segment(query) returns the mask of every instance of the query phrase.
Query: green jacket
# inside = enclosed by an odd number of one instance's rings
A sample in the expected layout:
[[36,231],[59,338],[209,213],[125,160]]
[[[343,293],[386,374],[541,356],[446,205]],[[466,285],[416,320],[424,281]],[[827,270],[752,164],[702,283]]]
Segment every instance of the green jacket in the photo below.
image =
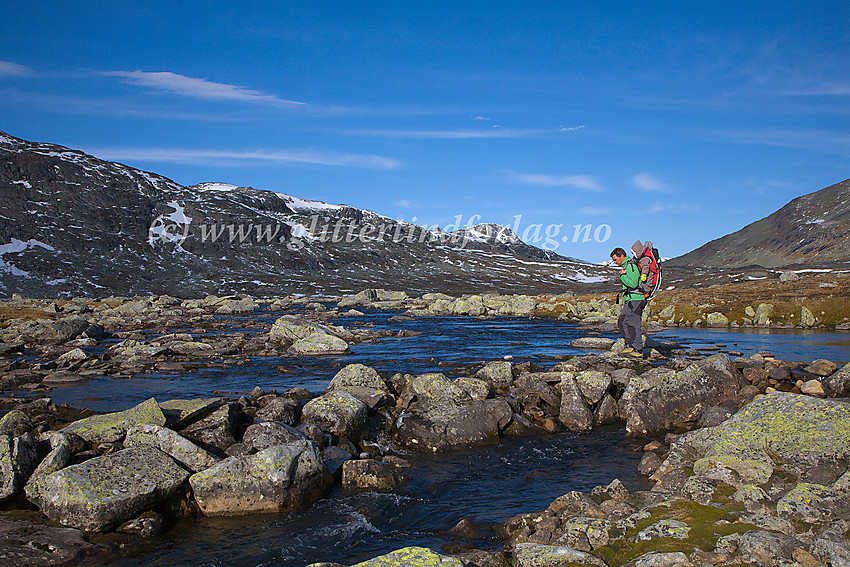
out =
[[636,290],[641,284],[641,274],[637,262],[632,258],[628,258],[621,266],[626,268],[626,272],[619,276],[622,284],[623,296],[623,302],[642,300],[646,299],[644,293]]

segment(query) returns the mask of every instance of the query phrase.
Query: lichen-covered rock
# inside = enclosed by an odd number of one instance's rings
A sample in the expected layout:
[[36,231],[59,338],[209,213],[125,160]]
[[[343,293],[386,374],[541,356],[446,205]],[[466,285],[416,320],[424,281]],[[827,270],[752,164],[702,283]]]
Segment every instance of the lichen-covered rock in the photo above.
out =
[[660,538],[686,539],[691,529],[686,523],[675,520],[665,519],[657,522],[641,530],[636,536],[635,540],[638,541],[650,540]]
[[106,531],[132,518],[164,501],[181,486],[189,474],[166,454],[151,446],[140,446],[126,449],[107,455],[90,459],[80,464],[67,467],[43,478],[36,492],[27,491],[27,496],[51,519],[64,525],[91,532]]
[[409,380],[402,394],[403,399],[415,397],[420,406],[446,402],[461,403],[471,401],[470,395],[454,381],[450,380],[444,375],[440,373],[428,373],[416,376]]
[[205,398],[203,399],[175,399],[162,402],[158,404],[166,418],[166,426],[173,429],[178,430],[183,428],[205,417],[220,407],[224,401],[220,398]]
[[370,459],[362,459],[360,460],[346,460],[342,466],[342,487],[348,489],[387,490],[395,489],[403,484],[404,479],[395,466]]
[[463,390],[474,400],[482,400],[487,398],[490,394],[490,386],[486,381],[475,378],[462,377],[454,380],[453,383]]
[[28,433],[15,437],[8,435],[0,435],[0,502],[9,499],[21,490],[38,463],[38,450],[36,440]]
[[303,509],[328,493],[332,484],[332,478],[325,468],[317,446],[312,441],[297,441],[289,444],[271,447],[253,455],[229,457],[216,465],[191,476],[190,481],[195,498],[203,513],[211,516],[230,515],[240,515],[252,513],[290,511]]
[[608,391],[612,384],[611,376],[604,372],[589,370],[578,373],[575,379],[586,401],[592,406],[596,405]]
[[565,532],[580,532],[586,537],[588,542],[592,549],[597,549],[608,544],[610,540],[609,531],[613,526],[611,521],[604,519],[579,516],[574,516],[564,521],[563,528]]
[[375,389],[390,393],[388,386],[375,369],[358,363],[347,365],[338,372],[331,381],[326,389],[326,392],[336,389],[346,390],[351,387],[361,387]]
[[781,518],[791,521],[796,520],[811,524],[827,522],[839,518],[850,518],[850,503],[845,494],[825,486],[809,483],[800,483],[778,501],[776,507],[777,515]]
[[818,376],[825,377],[832,375],[837,370],[837,366],[834,362],[824,359],[816,359],[811,364],[804,368],[805,371]]
[[830,395],[837,397],[850,397],[850,363],[848,363],[824,381],[824,384],[829,391]]
[[691,365],[679,372],[666,368],[655,368],[631,379],[620,401],[620,413],[626,420],[626,430],[629,435],[647,436],[667,431],[674,427],[694,422],[698,419],[700,406],[719,405],[723,402],[735,404],[746,381],[740,376],[732,362],[725,354],[717,354]]
[[353,567],[463,567],[463,563],[458,559],[438,554],[429,549],[420,547],[408,547],[350,566]]
[[259,419],[283,423],[288,425],[295,426],[300,422],[301,406],[297,401],[289,398],[277,397],[265,403],[261,409],[257,411],[256,416]]
[[588,553],[579,551],[568,546],[555,546],[532,543],[520,543],[514,546],[513,555],[514,567],[560,567],[568,565],[602,567],[607,567],[604,561]]
[[219,462],[219,458],[180,435],[176,432],[164,427],[146,424],[134,427],[129,430],[124,440],[124,447],[130,447],[146,445],[155,447],[168,455],[191,471],[196,472],[203,470]]
[[574,348],[587,349],[610,350],[615,343],[614,339],[602,337],[581,337],[570,342],[569,346]]
[[494,361],[487,364],[480,370],[476,373],[474,377],[483,380],[489,384],[495,389],[506,389],[510,387],[514,379],[512,369],[511,363],[506,361]]
[[316,332],[296,341],[289,347],[288,352],[297,355],[344,354],[350,351],[349,345],[343,340],[336,336],[321,332]]
[[744,557],[755,561],[762,565],[775,566],[781,565],[785,561],[793,561],[793,550],[801,546],[794,537],[786,534],[757,530],[753,530],[737,536],[738,553]]
[[63,432],[76,435],[91,443],[112,442],[121,441],[129,429],[137,425],[147,424],[163,426],[167,423],[165,416],[153,397],[134,407],[124,411],[105,414],[94,415],[72,423],[62,429]]
[[622,567],[694,567],[688,556],[681,552],[648,552],[626,564]]
[[410,413],[403,413],[396,422],[397,434],[400,442],[407,447],[420,450],[441,451],[461,447],[469,447],[499,442],[499,434],[511,421],[514,412],[506,401],[498,399],[476,400],[458,404],[450,399],[444,399],[436,403],[431,401],[414,404],[409,408]]
[[571,431],[581,431],[588,430],[592,427],[593,421],[593,412],[587,403],[581,390],[575,379],[570,374],[565,374],[560,384],[561,394],[561,401],[558,421]]
[[775,468],[779,468],[799,478],[805,478],[808,472],[822,466],[844,462],[850,457],[850,405],[797,394],[775,392],[746,405],[731,418],[718,426],[686,433],[673,444],[667,459],[652,478],[658,478],[673,469],[693,466],[694,474],[700,474],[719,465],[735,471],[746,483],[761,485],[769,480]]
[[227,403],[206,417],[183,428],[178,433],[209,451],[222,453],[229,447],[237,442],[237,436],[239,429],[246,417],[237,403]]
[[368,406],[344,390],[333,390],[308,402],[302,410],[302,421],[319,425],[324,429],[338,435],[354,441],[361,440],[366,430],[369,412]]
[[19,410],[11,410],[0,419],[0,435],[8,435],[16,437],[32,431],[35,426],[31,418],[25,413]]
[[314,333],[321,333],[326,334],[330,332],[326,326],[309,321],[302,317],[295,315],[284,315],[276,320],[272,327],[269,337],[271,341],[287,344],[293,343]]
[[264,422],[250,425],[246,430],[242,439],[242,443],[249,446],[256,451],[260,451],[270,447],[287,444],[295,441],[308,439],[306,435],[290,426],[279,422]]
[[94,550],[95,546],[86,541],[82,532],[75,529],[49,526],[40,521],[33,521],[22,515],[20,511],[13,512],[0,512],[0,557],[7,566],[59,566],[76,564],[86,552]]

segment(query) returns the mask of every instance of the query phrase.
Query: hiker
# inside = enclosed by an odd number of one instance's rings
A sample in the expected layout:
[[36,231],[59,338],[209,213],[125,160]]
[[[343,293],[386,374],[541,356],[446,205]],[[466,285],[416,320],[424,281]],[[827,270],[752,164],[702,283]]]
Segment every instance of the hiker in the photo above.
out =
[[638,358],[643,356],[643,347],[641,331],[642,314],[647,302],[645,294],[639,289],[642,283],[641,270],[638,264],[633,258],[629,258],[623,248],[615,248],[611,253],[611,258],[620,268],[620,279],[622,287],[623,306],[618,321],[618,329],[625,342],[625,348],[622,353]]

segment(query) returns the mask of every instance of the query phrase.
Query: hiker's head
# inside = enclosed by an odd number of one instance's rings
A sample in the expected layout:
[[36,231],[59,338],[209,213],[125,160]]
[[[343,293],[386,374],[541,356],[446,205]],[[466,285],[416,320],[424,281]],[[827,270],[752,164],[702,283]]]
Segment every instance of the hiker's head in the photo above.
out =
[[618,247],[613,250],[610,255],[612,259],[618,266],[622,265],[626,258],[626,253],[624,249]]

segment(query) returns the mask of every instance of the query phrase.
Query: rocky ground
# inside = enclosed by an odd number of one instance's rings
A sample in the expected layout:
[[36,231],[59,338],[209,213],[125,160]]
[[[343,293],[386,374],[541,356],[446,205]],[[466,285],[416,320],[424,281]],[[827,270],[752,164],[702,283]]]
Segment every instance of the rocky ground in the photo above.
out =
[[[97,375],[121,377],[152,370],[179,372],[186,367],[238,365],[255,356],[310,356],[345,353],[352,343],[378,340],[391,333],[333,324],[362,306],[405,310],[408,316],[441,314],[555,316],[591,325],[609,326],[618,309],[605,298],[472,295],[459,298],[432,293],[413,299],[403,292],[369,291],[320,303],[307,298],[260,300],[243,296],[180,300],[169,296],[52,302],[16,297],[0,305],[0,383],[4,415],[0,421],[0,493],[3,539],[0,554],[20,564],[56,565],[108,549],[115,533],[142,537],[166,529],[178,518],[193,515],[237,515],[302,509],[327,494],[334,483],[358,490],[393,490],[406,482],[406,460],[388,446],[432,452],[496,443],[504,437],[584,431],[601,424],[623,423],[628,434],[648,440],[640,471],[655,482],[653,490],[631,493],[617,480],[588,494],[571,493],[558,498],[547,510],[521,515],[495,528],[504,540],[504,551],[459,550],[454,558],[412,547],[359,565],[689,565],[843,565],[850,560],[850,407],[841,399],[850,395],[850,367],[823,360],[803,363],[778,360],[766,351],[747,357],[719,353],[708,357],[664,344],[647,360],[622,353],[622,343],[592,335],[572,345],[591,350],[548,367],[499,361],[456,369],[461,376],[384,374],[357,363],[342,368],[318,397],[299,387],[282,393],[255,390],[243,396],[185,400],[149,400],[122,412],[99,414],[56,405],[46,396],[54,385]],[[775,306],[764,319],[750,318],[752,325],[772,325],[784,298],[775,293],[748,302],[757,317],[769,299]],[[833,275],[800,278],[828,295],[844,292],[847,280]],[[648,324],[694,324],[677,318],[676,301],[648,315]],[[714,310],[724,297],[746,299],[721,287],[711,289]]]

